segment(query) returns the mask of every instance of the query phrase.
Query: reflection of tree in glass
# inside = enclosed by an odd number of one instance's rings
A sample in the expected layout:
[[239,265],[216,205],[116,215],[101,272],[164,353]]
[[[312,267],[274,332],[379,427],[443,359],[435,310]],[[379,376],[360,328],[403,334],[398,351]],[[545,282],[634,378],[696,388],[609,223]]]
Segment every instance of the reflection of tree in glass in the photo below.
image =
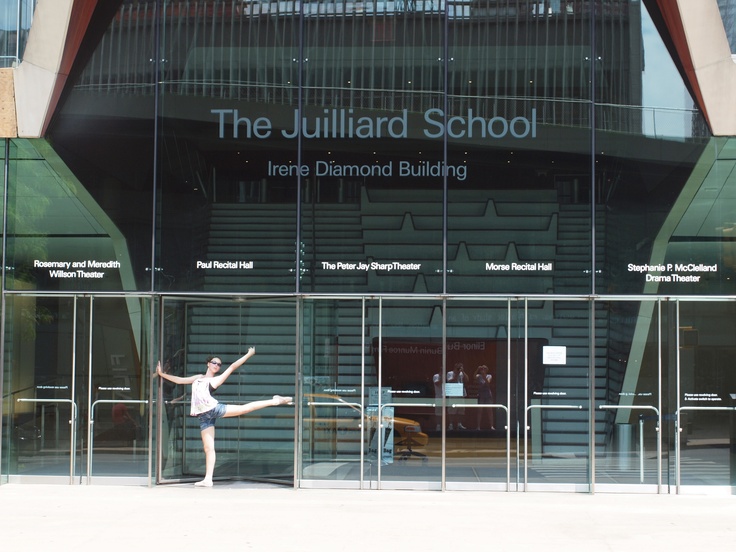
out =
[[[47,163],[38,159],[39,153],[27,142],[21,142],[15,151],[14,176],[8,190],[8,264],[13,268],[7,272],[7,285],[9,289],[27,290],[36,288],[38,269],[34,268],[34,260],[48,260],[48,218],[51,210],[52,198],[59,194],[50,192],[57,184],[57,180]],[[20,305],[20,334],[22,339],[35,339],[38,327],[53,322],[54,316],[48,308],[38,305],[33,301]]]
[[[36,270],[33,266],[34,260],[48,260],[48,233],[45,222],[48,216],[53,194],[49,193],[49,188],[57,186],[56,179],[50,183],[53,173],[45,162],[32,161],[27,163],[19,163],[14,186],[9,187],[8,202],[8,257],[13,270],[8,272],[8,288],[13,289],[29,287],[18,283],[36,284]],[[19,158],[27,158],[26,152],[19,153]]]
[[20,330],[22,339],[32,340],[35,339],[37,326],[44,324],[49,324],[53,321],[54,317],[51,311],[47,308],[43,306],[37,306],[34,308],[23,307],[21,310],[21,321]]
[[[8,272],[7,279],[7,284],[9,289],[18,289],[18,282],[24,282],[35,285],[36,281],[35,271],[33,267],[33,262],[35,259],[42,260],[47,260],[47,240],[45,236],[38,235],[33,237],[25,237],[12,240],[12,245],[9,245],[9,257],[15,260],[14,265],[14,270]],[[9,231],[9,236],[14,235]],[[24,288],[27,286],[19,286]]]

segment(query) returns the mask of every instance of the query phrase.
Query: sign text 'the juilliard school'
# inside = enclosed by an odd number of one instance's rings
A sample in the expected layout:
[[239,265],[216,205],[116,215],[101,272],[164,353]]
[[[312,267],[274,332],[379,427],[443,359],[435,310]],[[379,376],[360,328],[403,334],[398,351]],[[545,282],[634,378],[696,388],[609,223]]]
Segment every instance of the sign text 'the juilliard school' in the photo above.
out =
[[[394,116],[357,116],[351,108],[326,108],[320,116],[299,116],[299,111],[295,109],[291,128],[280,129],[280,136],[292,140],[300,135],[306,139],[330,138],[335,139],[370,139],[381,138],[404,139],[409,137],[409,120],[407,108]],[[467,110],[466,116],[451,116],[446,119],[443,109],[433,108],[424,112],[422,132],[428,139],[441,138],[446,134],[453,139],[466,138],[499,139],[507,137],[518,139],[537,138],[537,122],[536,109],[532,109],[530,118],[519,116],[509,119],[497,115],[489,119],[474,114],[472,107]],[[265,115],[253,118],[241,117],[237,109],[212,109],[211,113],[217,116],[219,125],[218,138],[226,138],[225,128],[230,125],[233,139],[269,139],[275,134],[272,121]]]

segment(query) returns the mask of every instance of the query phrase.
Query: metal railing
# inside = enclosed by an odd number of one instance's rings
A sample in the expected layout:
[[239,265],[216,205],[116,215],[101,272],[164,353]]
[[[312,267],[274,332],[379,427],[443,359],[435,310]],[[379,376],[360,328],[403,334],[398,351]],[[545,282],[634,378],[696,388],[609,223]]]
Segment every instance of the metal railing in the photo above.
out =
[[675,431],[675,481],[677,494],[680,494],[681,480],[681,434],[682,430],[681,421],[681,413],[685,411],[727,411],[734,412],[736,411],[736,407],[696,407],[698,406],[688,407],[682,406],[677,409],[675,419],[676,426]]
[[531,425],[529,421],[529,413],[533,410],[583,410],[583,405],[571,405],[557,404],[553,405],[547,404],[533,404],[527,406],[525,410],[524,452],[524,473],[523,480],[525,493],[528,489],[528,438],[528,434],[531,429]]
[[0,18],[3,23],[3,27],[0,31],[0,67],[13,67],[21,61],[28,37],[28,33],[32,22],[37,0],[6,0],[0,3]]
[[71,404],[71,418],[69,419],[70,429],[70,484],[74,483],[76,451],[76,434],[77,412],[77,404],[71,399],[42,399],[18,398],[16,402],[24,402],[44,404],[48,403],[57,404]]
[[[149,54],[156,28],[153,2],[124,3],[76,86],[78,90],[127,96],[153,95],[158,90],[176,96],[213,98],[297,107],[301,85],[302,106],[394,111],[403,108],[418,114],[444,106],[444,92],[448,92],[447,116],[466,115],[471,108],[475,116],[488,118],[506,114],[528,117],[535,108],[538,124],[589,129],[592,124],[590,105],[590,44],[566,43],[557,45],[553,63],[539,54],[550,26],[563,25],[568,36],[583,36],[590,23],[583,17],[590,2],[515,1],[513,14],[500,9],[510,3],[481,0],[448,2],[446,10],[445,0],[337,2],[203,0],[171,3],[161,14],[164,49],[161,54]],[[639,106],[641,99],[625,85],[627,75],[643,69],[615,61],[626,56],[623,51],[595,67],[603,75],[617,75],[615,83],[602,77],[596,96],[596,129],[607,131],[641,133],[652,136],[684,138],[701,135],[697,110]],[[621,49],[630,41],[628,25],[634,25],[625,9],[629,2],[602,2],[595,10],[603,26],[615,21],[624,27],[615,41]],[[514,44],[490,48],[483,36],[522,26],[530,37],[531,50],[523,55],[509,53]],[[444,57],[440,18],[453,17],[453,41]],[[296,43],[298,25],[304,24],[304,45]],[[394,37],[400,34],[406,42],[398,50]],[[393,20],[393,15],[408,11],[413,15]],[[426,36],[435,37],[436,43],[425,44]],[[412,36],[425,37],[414,46]],[[332,35],[353,37],[343,42]]]
[[[656,428],[657,436],[657,452],[656,456],[657,464],[657,481],[658,493],[661,493],[662,477],[662,467],[661,463],[662,447],[662,443],[660,427],[660,415],[659,411],[656,407],[649,405],[634,406],[618,405],[600,405],[598,409],[605,410],[649,410],[654,411],[657,419],[657,424]],[[639,419],[639,458],[640,482],[644,484],[644,463],[645,453],[643,429],[643,419]]]
[[149,405],[149,400],[124,400],[104,399],[93,402],[90,410],[90,414],[88,426],[88,436],[87,473],[87,484],[91,484],[92,474],[92,462],[94,446],[94,434],[95,412],[97,405],[102,404],[142,404]]

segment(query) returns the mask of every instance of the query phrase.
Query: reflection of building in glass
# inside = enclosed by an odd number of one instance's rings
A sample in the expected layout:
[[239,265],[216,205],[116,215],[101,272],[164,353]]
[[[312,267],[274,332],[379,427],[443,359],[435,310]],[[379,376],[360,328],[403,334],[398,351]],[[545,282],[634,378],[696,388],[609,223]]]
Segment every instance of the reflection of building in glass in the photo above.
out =
[[[10,134],[5,288],[10,305],[7,359],[11,393],[24,395],[17,414],[27,430],[37,419],[32,390],[38,385],[54,385],[53,399],[79,401],[82,424],[91,421],[89,391],[111,376],[125,378],[133,401],[152,400],[146,371],[156,355],[177,375],[192,375],[211,354],[234,359],[244,345],[257,345],[259,364],[225,400],[279,393],[304,401],[305,413],[244,420],[243,425],[218,427],[227,476],[350,482],[382,476],[418,487],[445,484],[500,485],[513,456],[515,472],[548,482],[543,468],[561,463],[567,484],[583,485],[596,476],[595,459],[617,483],[655,484],[660,466],[681,465],[666,454],[690,453],[675,420],[691,417],[693,440],[722,445],[728,425],[712,413],[680,409],[718,396],[726,407],[734,290],[734,145],[726,132],[728,106],[714,103],[706,68],[684,53],[686,19],[652,1],[516,0],[339,2],[126,1],[92,10],[81,0],[67,20],[71,26],[56,69],[39,62],[33,30],[53,37],[56,4],[38,5],[25,61],[4,75],[15,79],[18,131]],[[136,407],[165,444],[163,480],[191,477],[201,466],[199,432],[184,415],[186,398],[165,392],[165,418],[159,426]],[[369,452],[392,448],[361,434],[364,419],[374,423],[390,417],[409,463],[420,453],[428,471],[407,475]],[[643,95],[646,43],[675,60],[659,70],[684,106],[648,104]],[[479,398],[478,383],[447,397],[432,388],[458,362],[471,374],[484,365],[493,379],[492,401]],[[612,473],[632,450],[624,437],[640,431],[646,474]],[[493,430],[461,435],[477,418],[493,419]],[[543,346],[565,351],[560,362],[544,362]],[[453,430],[436,432],[443,414],[452,416]],[[51,406],[39,421],[54,423]],[[488,418],[472,409],[493,408]],[[696,344],[677,341],[696,334]]]
[[[637,130],[641,115],[632,107],[641,101],[641,19],[638,6],[622,1],[603,4],[596,23],[592,25],[587,2],[553,2],[494,2],[467,3],[421,2],[406,12],[394,2],[304,3],[291,1],[249,3],[234,10],[232,3],[172,4],[165,14],[163,84],[167,94],[258,102],[268,106],[303,104],[356,109],[391,110],[401,105],[415,113],[445,106],[438,95],[449,93],[448,115],[472,113],[488,118],[505,113],[528,116],[535,107],[539,123],[589,128],[592,122],[587,102],[594,80],[599,107],[598,128],[618,131]],[[156,66],[134,54],[153,39],[153,8],[145,4],[123,7],[85,71],[79,86],[97,91],[150,93]],[[296,56],[300,12],[305,16],[303,57]],[[452,42],[444,52],[443,25],[446,7]],[[595,40],[595,61],[590,41]]]

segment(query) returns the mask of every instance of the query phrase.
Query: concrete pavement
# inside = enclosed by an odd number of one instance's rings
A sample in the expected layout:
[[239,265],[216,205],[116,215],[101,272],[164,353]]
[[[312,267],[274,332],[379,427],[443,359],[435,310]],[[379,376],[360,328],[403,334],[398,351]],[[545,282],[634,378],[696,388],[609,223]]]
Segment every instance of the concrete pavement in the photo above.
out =
[[512,493],[477,491],[407,491],[303,490],[243,482],[217,482],[213,489],[195,488],[191,484],[160,486],[156,488],[100,485],[82,486],[11,484],[0,486],[0,519],[2,550],[86,551],[91,550],[166,550],[188,552],[196,550],[315,551],[392,551],[396,550],[447,551],[479,550],[612,551],[711,551],[732,550],[736,544],[736,496],[533,493]]

